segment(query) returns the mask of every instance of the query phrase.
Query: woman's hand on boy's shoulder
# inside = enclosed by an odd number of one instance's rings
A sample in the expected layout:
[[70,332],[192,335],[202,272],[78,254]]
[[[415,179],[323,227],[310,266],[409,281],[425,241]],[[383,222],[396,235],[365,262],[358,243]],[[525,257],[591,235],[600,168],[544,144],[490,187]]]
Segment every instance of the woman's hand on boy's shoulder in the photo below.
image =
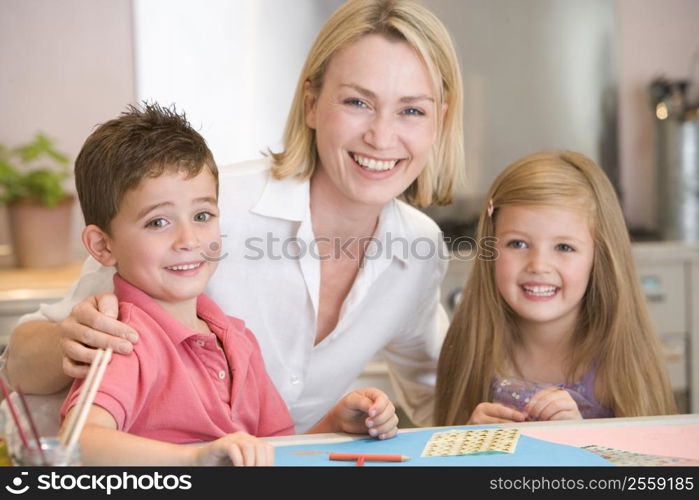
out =
[[358,434],[368,434],[379,439],[386,439],[394,437],[398,429],[398,418],[393,404],[384,392],[376,388],[370,387],[353,391],[344,396],[309,433],[330,432],[342,432]]
[[468,425],[483,424],[517,422],[522,422],[526,420],[527,415],[514,409],[498,403],[482,402],[475,407],[467,423]]
[[201,466],[218,466],[223,465],[244,466],[270,466],[274,464],[274,449],[272,445],[245,432],[236,432],[222,437],[203,446],[194,449],[194,465]]
[[87,374],[89,367],[96,355],[96,349],[112,347],[115,353],[128,354],[133,350],[132,343],[138,341],[138,335],[132,328],[116,319],[119,311],[119,306],[116,296],[112,294],[100,294],[86,298],[74,306],[69,316],[59,323],[61,348],[63,352],[63,371],[69,376],[75,378],[84,378]]

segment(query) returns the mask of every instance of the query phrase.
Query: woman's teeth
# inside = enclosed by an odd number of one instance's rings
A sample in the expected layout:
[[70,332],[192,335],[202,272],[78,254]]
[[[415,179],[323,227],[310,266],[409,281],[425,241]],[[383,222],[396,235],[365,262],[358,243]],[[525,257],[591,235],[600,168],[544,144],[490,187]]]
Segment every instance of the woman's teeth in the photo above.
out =
[[390,160],[384,161],[367,158],[353,153],[353,159],[360,165],[365,168],[369,170],[376,171],[384,171],[392,169],[397,164],[399,160]]
[[166,269],[177,271],[181,271],[194,269],[200,267],[202,263],[194,263],[196,264],[191,264],[174,266],[166,267]]
[[549,297],[554,295],[557,291],[557,287],[549,286],[523,286],[522,288],[529,294],[539,297]]

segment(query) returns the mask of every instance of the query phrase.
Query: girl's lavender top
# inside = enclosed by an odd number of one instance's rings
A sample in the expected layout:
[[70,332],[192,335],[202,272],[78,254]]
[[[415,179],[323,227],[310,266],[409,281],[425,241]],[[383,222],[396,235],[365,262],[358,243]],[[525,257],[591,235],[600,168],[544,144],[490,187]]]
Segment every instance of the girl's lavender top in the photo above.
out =
[[576,403],[583,418],[605,418],[614,416],[612,411],[604,407],[595,399],[593,390],[595,377],[595,369],[590,369],[579,382],[568,384],[538,384],[510,377],[502,378],[495,376],[491,384],[490,401],[498,403],[522,411],[533,395],[542,390],[551,387],[558,387],[567,391],[572,397]]

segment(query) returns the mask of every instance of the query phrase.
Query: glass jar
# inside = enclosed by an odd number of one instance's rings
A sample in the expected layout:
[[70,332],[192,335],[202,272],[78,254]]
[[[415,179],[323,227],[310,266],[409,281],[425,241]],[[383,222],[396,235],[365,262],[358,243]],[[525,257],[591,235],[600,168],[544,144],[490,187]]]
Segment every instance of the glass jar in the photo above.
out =
[[80,448],[78,444],[73,447],[69,456],[66,448],[60,444],[59,438],[55,437],[41,437],[41,449],[43,453],[43,457],[32,440],[29,447],[21,446],[17,455],[13,457],[15,465],[24,466],[74,466],[81,465],[81,459]]
[[6,414],[4,406],[0,406],[0,466],[11,466],[12,462],[9,455],[8,446],[6,438]]

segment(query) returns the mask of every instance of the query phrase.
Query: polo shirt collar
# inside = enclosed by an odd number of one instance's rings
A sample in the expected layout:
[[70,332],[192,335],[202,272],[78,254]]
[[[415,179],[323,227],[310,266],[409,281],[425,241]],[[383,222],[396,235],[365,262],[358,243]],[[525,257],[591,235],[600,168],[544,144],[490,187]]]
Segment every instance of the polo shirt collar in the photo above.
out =
[[[174,344],[178,344],[192,336],[202,334],[191,329],[170,315],[154,300],[144,292],[128,282],[116,272],[113,278],[115,294],[120,302],[130,303],[142,310],[160,326]],[[217,305],[206,294],[201,294],[197,299],[197,313],[199,317],[204,318],[211,325],[216,327],[211,330],[220,338],[225,332],[228,324],[225,315]]]

